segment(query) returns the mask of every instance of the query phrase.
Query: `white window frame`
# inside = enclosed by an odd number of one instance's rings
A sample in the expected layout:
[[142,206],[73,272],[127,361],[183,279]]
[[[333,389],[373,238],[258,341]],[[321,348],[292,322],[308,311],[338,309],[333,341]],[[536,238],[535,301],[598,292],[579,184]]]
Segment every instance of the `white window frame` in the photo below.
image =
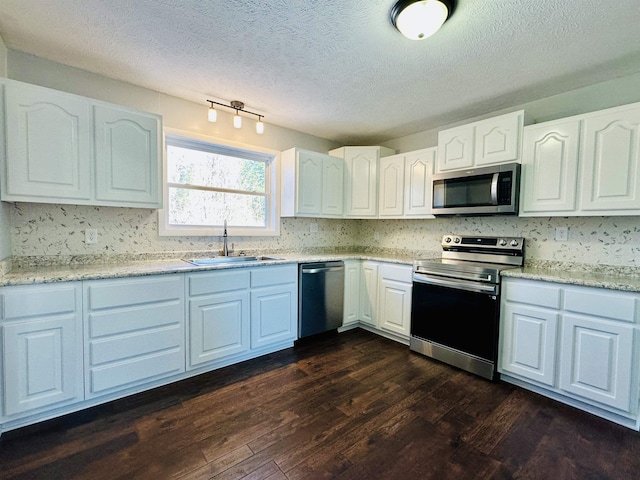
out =
[[163,191],[165,208],[158,210],[158,224],[159,236],[221,236],[223,226],[219,225],[198,227],[194,226],[170,225],[168,219],[169,210],[168,206],[169,196],[169,189],[167,175],[167,161],[166,136],[182,137],[187,140],[191,140],[265,154],[274,157],[267,165],[265,176],[265,195],[267,199],[266,223],[265,227],[242,227],[228,226],[228,233],[229,237],[246,236],[280,236],[280,220],[279,167],[280,161],[279,156],[280,152],[260,147],[249,145],[209,136],[165,127],[163,138]]

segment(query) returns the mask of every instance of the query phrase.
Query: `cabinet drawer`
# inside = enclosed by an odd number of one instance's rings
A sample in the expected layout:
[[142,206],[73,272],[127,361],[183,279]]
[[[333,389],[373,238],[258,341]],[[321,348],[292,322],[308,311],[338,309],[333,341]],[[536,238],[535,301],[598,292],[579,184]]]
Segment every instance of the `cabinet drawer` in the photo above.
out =
[[508,279],[504,283],[504,296],[508,301],[513,302],[529,304],[550,308],[560,309],[561,301],[561,288],[551,285],[545,285],[541,282],[515,281]]
[[183,307],[182,302],[176,300],[170,303],[163,304],[149,305],[142,308],[138,308],[122,310],[93,312],[89,314],[87,322],[88,327],[87,338],[93,339],[111,335],[123,334],[128,332],[139,331],[180,323],[183,313],[182,311]]
[[182,338],[182,330],[178,324],[172,327],[142,332],[97,340],[90,342],[90,352],[89,356],[91,366],[127,359],[137,356],[141,356],[170,349],[180,349]]
[[298,268],[297,264],[292,265],[276,266],[269,266],[253,269],[251,272],[251,286],[252,288],[297,282]]
[[87,399],[112,390],[119,390],[158,378],[184,371],[184,351],[176,349],[153,355],[138,357],[121,362],[109,364],[91,369],[89,376],[89,383],[86,387],[87,391]]
[[412,283],[412,270],[413,270],[411,266],[386,264],[382,263],[380,266],[380,278],[388,280],[393,280],[399,282],[410,284]]
[[59,286],[49,286],[21,288],[14,289],[8,288],[3,290],[3,306],[2,319],[7,320],[45,315],[71,313],[75,311],[78,298],[75,285],[69,284]]
[[133,279],[101,280],[90,282],[86,288],[87,293],[88,309],[93,310],[118,307],[146,304],[157,302],[164,302],[170,299],[177,299],[181,298],[183,291],[182,275],[164,275],[157,277],[140,277]]
[[565,310],[600,317],[629,322],[635,322],[637,315],[637,306],[640,295],[635,295],[631,293],[607,291],[600,289],[586,289],[584,288],[579,290],[575,289],[565,289]]
[[250,280],[250,271],[247,269],[240,270],[211,272],[205,273],[192,274],[188,276],[188,295],[193,296],[218,293],[228,291],[240,290],[249,288]]

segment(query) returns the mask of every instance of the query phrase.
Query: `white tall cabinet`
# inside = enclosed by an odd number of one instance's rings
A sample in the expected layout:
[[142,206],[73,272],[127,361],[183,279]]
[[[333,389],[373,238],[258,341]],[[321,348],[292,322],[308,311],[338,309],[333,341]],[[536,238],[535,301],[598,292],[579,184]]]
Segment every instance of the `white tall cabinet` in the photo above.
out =
[[2,171],[1,200],[8,201],[156,208],[162,208],[161,169],[160,157],[162,138],[162,124],[160,116],[50,89],[11,80],[4,80],[4,119],[6,126],[6,154],[0,155]]

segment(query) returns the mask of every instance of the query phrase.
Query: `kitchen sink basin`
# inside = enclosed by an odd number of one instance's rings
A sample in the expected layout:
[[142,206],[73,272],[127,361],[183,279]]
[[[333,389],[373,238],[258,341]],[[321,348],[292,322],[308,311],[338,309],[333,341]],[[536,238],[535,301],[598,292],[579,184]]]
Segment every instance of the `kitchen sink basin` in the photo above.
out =
[[268,261],[273,260],[281,260],[281,258],[265,256],[218,256],[216,257],[184,259],[184,261],[196,266],[204,266],[219,265],[240,263]]

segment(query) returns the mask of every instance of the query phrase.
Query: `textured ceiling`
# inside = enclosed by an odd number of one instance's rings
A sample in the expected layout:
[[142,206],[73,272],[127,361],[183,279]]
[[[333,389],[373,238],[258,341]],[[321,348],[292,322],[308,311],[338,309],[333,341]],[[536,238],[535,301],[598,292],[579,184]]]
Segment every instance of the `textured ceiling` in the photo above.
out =
[[395,0],[134,0],[1,0],[0,5],[0,34],[9,48],[205,104],[207,98],[244,101],[248,110],[265,114],[266,121],[345,144],[375,143],[541,98],[622,75],[640,72],[640,0],[460,0],[454,15],[435,36],[423,41],[408,41],[393,28],[387,15]]

